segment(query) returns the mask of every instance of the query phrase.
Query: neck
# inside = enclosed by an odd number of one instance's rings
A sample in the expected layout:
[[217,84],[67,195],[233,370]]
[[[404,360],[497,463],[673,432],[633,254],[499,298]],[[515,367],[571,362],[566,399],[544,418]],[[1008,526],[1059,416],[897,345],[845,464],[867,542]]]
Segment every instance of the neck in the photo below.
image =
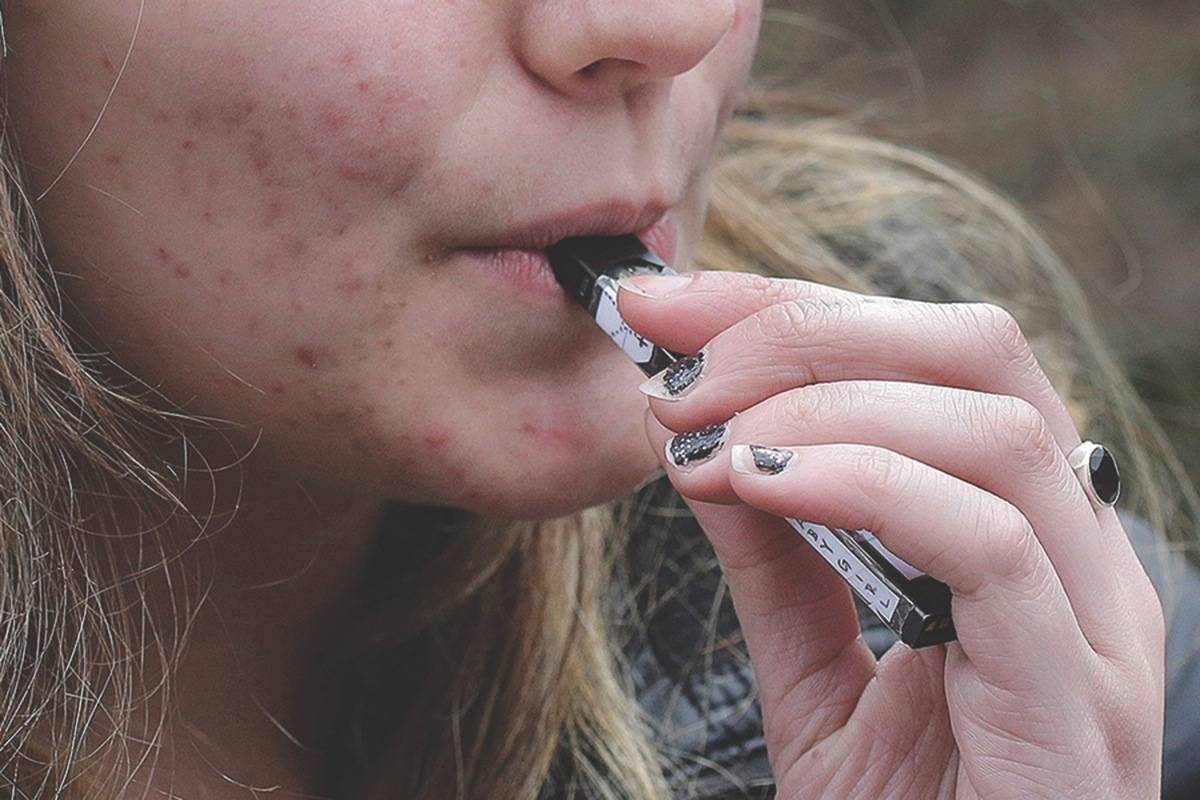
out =
[[[171,631],[177,615],[194,612],[185,634],[181,658],[170,676],[170,715],[161,734],[157,766],[146,765],[135,777],[136,790],[151,789],[149,796],[230,798],[257,797],[253,790],[271,790],[274,797],[324,797],[322,734],[334,709],[319,688],[318,659],[349,613],[375,540],[375,531],[388,502],[380,498],[352,494],[341,488],[297,480],[247,458],[240,467],[215,473],[217,508],[235,509],[212,521],[209,534],[180,559],[175,574],[199,575],[206,594],[188,610],[175,607],[181,582],[155,576],[147,582],[146,599],[163,630]],[[214,487],[206,475],[189,481],[188,506],[197,517],[211,507]]]

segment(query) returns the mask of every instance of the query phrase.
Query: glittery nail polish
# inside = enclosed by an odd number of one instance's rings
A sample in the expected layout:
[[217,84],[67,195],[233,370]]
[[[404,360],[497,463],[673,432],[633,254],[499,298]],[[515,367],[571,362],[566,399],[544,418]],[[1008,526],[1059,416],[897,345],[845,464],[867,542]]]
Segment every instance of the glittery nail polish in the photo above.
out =
[[754,464],[758,471],[768,474],[777,474],[785,468],[794,454],[792,450],[755,445],[751,444],[749,448]]
[[682,357],[675,361],[664,370],[648,379],[639,386],[639,390],[649,396],[667,400],[674,400],[695,384],[707,362],[707,354],[702,350],[695,354]]
[[728,422],[721,422],[693,431],[678,434],[669,439],[666,446],[666,453],[672,464],[679,468],[684,468],[709,459],[720,449],[728,434]]

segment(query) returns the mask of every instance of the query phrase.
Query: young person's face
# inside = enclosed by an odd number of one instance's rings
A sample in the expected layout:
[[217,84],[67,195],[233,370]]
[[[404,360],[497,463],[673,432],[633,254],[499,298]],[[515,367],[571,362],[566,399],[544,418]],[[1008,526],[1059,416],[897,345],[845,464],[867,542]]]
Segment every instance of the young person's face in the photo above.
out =
[[244,423],[247,444],[263,429],[254,458],[271,458],[284,473],[385,497],[525,516],[557,514],[620,495],[657,466],[642,433],[642,375],[542,271],[507,273],[462,250],[502,242],[521,229],[578,210],[555,234],[634,231],[668,212],[648,238],[682,270],[700,232],[707,173],[719,131],[749,73],[762,0],[348,0],[337,3],[224,0],[13,0],[6,23],[10,52],[3,64],[12,120],[35,197],[54,186],[36,208],[49,253],[91,343],[192,412]]

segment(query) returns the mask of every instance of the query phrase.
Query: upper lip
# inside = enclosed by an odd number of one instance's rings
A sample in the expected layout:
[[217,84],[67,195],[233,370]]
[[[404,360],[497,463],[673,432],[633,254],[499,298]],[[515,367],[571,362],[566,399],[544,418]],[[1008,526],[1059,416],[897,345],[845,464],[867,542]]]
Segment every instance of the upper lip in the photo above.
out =
[[618,235],[634,233],[657,223],[670,207],[662,203],[642,203],[626,200],[610,200],[544,216],[530,223],[485,237],[480,237],[480,243],[469,245],[470,248],[504,249],[545,249],[563,239],[571,237],[595,235]]

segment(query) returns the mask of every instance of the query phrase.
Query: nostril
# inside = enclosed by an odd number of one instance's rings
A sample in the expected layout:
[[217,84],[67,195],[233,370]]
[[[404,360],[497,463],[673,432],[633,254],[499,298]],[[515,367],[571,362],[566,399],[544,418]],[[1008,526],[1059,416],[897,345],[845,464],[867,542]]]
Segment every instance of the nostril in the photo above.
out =
[[634,68],[644,66],[638,62],[630,59],[611,57],[606,57],[592,62],[583,67],[578,71],[581,76],[586,77],[594,77],[597,73],[615,68]]

